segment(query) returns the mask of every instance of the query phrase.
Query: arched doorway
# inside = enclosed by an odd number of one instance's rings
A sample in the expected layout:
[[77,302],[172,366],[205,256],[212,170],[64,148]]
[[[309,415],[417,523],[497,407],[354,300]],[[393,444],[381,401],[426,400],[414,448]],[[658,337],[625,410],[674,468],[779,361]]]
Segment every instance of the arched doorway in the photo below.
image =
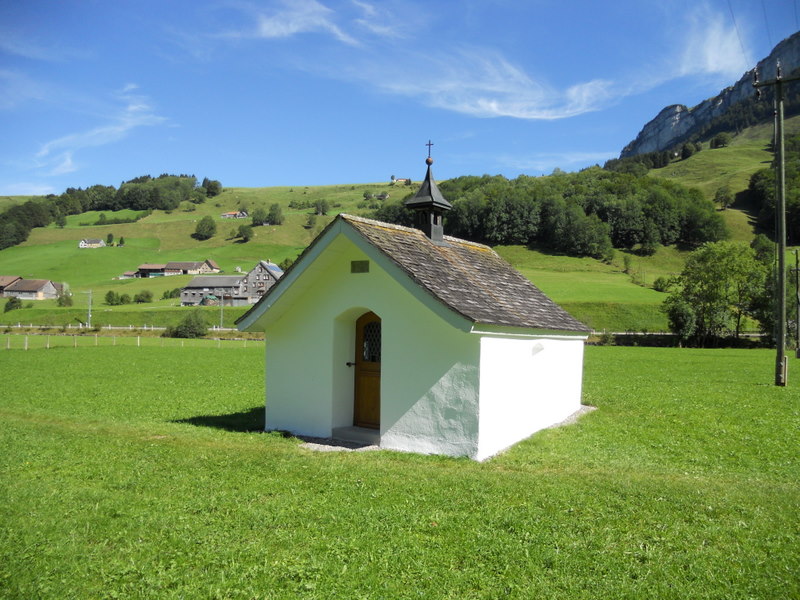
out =
[[376,429],[380,429],[380,398],[381,376],[381,319],[372,312],[367,312],[356,320],[356,336],[354,374],[354,426]]

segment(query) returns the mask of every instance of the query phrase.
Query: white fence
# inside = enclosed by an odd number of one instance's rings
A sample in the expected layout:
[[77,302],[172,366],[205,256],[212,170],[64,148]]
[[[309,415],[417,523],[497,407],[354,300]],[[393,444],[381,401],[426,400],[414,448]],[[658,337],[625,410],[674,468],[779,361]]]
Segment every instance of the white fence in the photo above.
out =
[[238,348],[242,349],[253,348],[264,348],[264,340],[207,338],[185,339],[144,336],[112,336],[96,334],[92,335],[26,334],[5,334],[0,336],[0,350],[26,350],[64,348],[128,346],[143,347],[195,348],[199,347],[210,348]]

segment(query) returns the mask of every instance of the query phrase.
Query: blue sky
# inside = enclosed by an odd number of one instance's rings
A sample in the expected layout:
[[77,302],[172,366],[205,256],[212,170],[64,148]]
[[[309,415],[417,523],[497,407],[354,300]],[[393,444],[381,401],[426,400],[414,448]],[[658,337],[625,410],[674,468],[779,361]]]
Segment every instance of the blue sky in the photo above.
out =
[[428,138],[433,141],[434,173],[438,180],[466,174],[541,175],[558,167],[569,172],[614,157],[665,105],[678,103],[694,105],[736,81],[781,40],[798,30],[798,0],[611,0],[606,2],[557,0],[381,0],[195,0],[191,1],[147,0],[0,0],[0,195],[60,193],[69,186],[112,185],[143,174],[188,173],[219,180],[226,186],[311,185],[386,181],[392,176],[422,178]]

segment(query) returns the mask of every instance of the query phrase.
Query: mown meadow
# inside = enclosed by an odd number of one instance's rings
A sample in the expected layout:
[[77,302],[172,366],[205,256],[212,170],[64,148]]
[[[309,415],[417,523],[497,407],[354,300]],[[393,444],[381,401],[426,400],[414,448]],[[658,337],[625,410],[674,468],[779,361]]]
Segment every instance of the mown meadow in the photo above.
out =
[[391,452],[314,452],[292,437],[258,431],[263,421],[263,350],[250,347],[90,347],[0,351],[0,369],[7,392],[0,397],[0,598],[791,598],[800,596],[800,498],[799,477],[800,394],[793,385],[773,387],[773,352],[757,350],[701,350],[587,347],[583,402],[597,408],[572,425],[544,431],[486,462]]

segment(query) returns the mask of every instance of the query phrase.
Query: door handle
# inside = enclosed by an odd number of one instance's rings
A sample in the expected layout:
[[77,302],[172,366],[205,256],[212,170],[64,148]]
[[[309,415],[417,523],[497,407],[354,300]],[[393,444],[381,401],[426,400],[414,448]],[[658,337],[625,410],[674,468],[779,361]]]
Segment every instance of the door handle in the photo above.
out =
[[355,365],[357,363],[353,362],[346,362],[346,366],[351,367]]

